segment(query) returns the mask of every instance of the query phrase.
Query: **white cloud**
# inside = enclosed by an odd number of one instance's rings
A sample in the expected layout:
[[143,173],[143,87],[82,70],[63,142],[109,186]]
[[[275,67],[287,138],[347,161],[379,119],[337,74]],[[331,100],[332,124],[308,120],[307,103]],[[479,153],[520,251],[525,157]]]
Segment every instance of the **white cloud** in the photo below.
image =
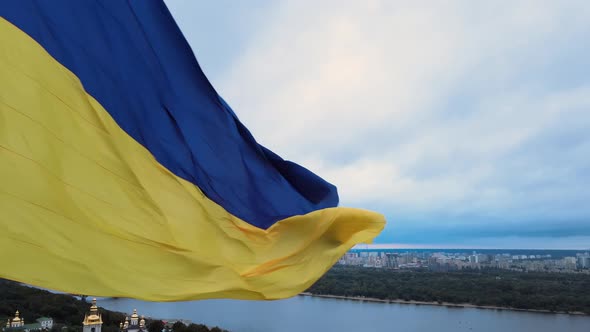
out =
[[249,37],[244,51],[237,55],[223,76],[214,78],[216,87],[259,141],[282,156],[307,166],[338,186],[344,204],[353,205],[388,202],[415,211],[454,214],[475,212],[528,216],[531,210],[542,211],[543,207],[577,209],[588,218],[590,209],[569,204],[550,204],[551,200],[590,197],[590,189],[583,188],[566,177],[590,176],[589,154],[590,134],[578,134],[566,148],[548,150],[543,141],[557,131],[569,136],[567,128],[590,127],[590,79],[583,75],[575,81],[572,76],[590,66],[586,53],[578,51],[590,30],[590,5],[585,1],[425,1],[274,1],[260,29]]

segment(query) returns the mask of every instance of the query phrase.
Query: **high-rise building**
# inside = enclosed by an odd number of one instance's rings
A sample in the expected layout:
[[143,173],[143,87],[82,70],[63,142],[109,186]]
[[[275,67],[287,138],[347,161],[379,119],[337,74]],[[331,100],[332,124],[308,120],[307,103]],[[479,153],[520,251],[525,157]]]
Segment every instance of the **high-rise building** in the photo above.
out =
[[582,269],[586,269],[590,268],[590,255],[589,253],[586,253],[582,254],[578,254],[577,259],[577,264],[578,268]]

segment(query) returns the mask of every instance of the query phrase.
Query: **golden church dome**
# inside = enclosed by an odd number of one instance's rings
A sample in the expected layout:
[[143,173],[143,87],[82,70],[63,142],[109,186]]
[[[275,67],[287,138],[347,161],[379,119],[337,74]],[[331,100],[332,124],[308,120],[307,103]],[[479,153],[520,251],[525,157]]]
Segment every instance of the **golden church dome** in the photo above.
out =
[[101,324],[103,323],[101,317],[101,316],[98,312],[98,308],[96,304],[96,298],[93,298],[92,302],[92,306],[90,308],[90,313],[86,314],[85,318],[83,322],[83,325],[88,325]]

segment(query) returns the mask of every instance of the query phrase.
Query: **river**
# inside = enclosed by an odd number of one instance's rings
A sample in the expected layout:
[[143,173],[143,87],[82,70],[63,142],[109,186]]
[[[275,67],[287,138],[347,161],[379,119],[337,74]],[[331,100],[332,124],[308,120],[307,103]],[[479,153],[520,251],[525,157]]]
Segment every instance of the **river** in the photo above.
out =
[[214,300],[172,303],[157,303],[126,299],[99,299],[98,305],[111,310],[130,313],[134,308],[138,309],[138,313],[151,317],[185,319],[211,326],[217,326],[235,332],[308,332],[318,331],[341,332],[380,332],[391,331],[414,332],[456,332],[460,331],[483,332],[553,332],[557,331],[578,332],[590,332],[590,317],[559,314],[550,314],[467,308],[453,308],[425,305],[373,303],[348,300],[332,299],[299,296],[286,300],[262,302],[256,301]]

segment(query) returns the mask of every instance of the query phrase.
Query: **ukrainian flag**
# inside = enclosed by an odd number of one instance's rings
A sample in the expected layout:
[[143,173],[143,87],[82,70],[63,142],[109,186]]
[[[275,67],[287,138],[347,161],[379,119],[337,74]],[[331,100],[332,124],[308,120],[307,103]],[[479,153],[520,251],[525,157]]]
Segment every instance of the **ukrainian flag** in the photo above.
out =
[[310,286],[354,244],[371,241],[384,228],[383,216],[369,211],[339,207],[336,188],[303,167],[283,159],[257,143],[205,77],[189,47],[164,4],[159,1],[65,1],[3,0],[0,4],[0,263],[0,277],[67,292],[166,301],[212,298],[277,299],[295,295]]

